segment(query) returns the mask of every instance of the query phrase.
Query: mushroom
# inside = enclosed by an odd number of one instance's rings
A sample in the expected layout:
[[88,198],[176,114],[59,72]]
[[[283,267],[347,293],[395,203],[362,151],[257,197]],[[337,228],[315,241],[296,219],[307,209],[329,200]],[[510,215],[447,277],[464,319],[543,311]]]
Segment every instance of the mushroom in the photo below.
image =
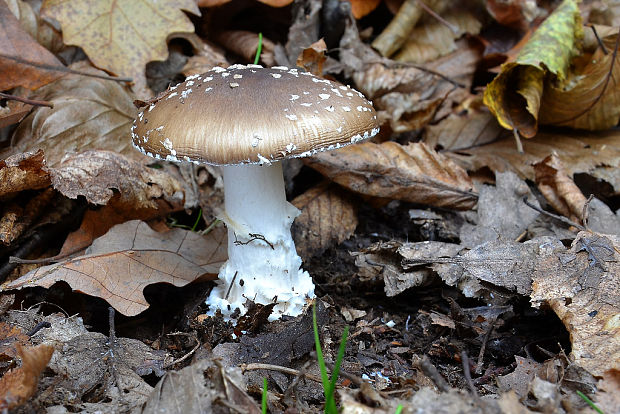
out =
[[217,67],[203,74],[190,76],[182,83],[171,88],[140,111],[132,128],[132,144],[145,155],[168,161],[206,163],[221,166],[224,180],[225,212],[220,215],[228,228],[228,260],[221,268],[218,281],[207,300],[210,315],[219,310],[228,318],[238,308],[244,314],[246,299],[262,304],[275,304],[271,320],[285,315],[296,316],[302,312],[308,298],[314,297],[314,285],[308,273],[301,269],[301,259],[296,252],[290,229],[292,222],[301,212],[286,200],[281,159],[310,156],[320,151],[336,149],[372,137],[379,131],[377,117],[371,103],[359,91],[300,70],[283,67],[264,68],[257,65],[234,65],[225,69]]

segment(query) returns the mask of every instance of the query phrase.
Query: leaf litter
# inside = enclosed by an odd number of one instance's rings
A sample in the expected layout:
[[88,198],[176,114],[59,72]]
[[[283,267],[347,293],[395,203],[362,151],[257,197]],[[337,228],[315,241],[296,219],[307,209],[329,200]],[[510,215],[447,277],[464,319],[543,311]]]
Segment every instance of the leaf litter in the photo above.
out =
[[[617,118],[614,31],[599,26],[602,41],[573,46],[566,53],[577,56],[568,72],[549,62],[535,40],[525,50],[562,77],[582,76],[562,91],[546,71],[542,98],[531,97],[532,83],[515,92],[541,103],[540,125],[561,121],[566,126],[605,131],[596,133],[548,129],[539,125],[517,124],[519,131],[541,131],[523,143],[524,153],[516,152],[513,138],[501,133],[501,124],[510,123],[481,104],[482,89],[494,76],[487,63],[499,58],[515,59],[521,46],[515,40],[526,39],[553,9],[533,2],[509,6],[493,2],[457,14],[445,1],[405,1],[400,11],[390,0],[369,2],[361,12],[359,2],[319,2],[201,2],[201,17],[195,3],[168,1],[161,4],[173,25],[149,24],[156,45],[142,47],[120,12],[129,4],[103,2],[100,9],[86,11],[97,21],[72,38],[72,31],[85,21],[66,18],[87,4],[64,5],[51,0],[43,2],[43,15],[59,19],[62,35],[43,19],[38,8],[11,0],[10,9],[31,34],[23,40],[48,47],[68,67],[93,74],[102,74],[60,42],[78,44],[98,69],[134,78],[135,84],[68,74],[54,81],[59,69],[29,66],[11,87],[34,81],[48,84],[9,90],[20,99],[52,101],[54,108],[37,107],[28,114],[9,105],[0,115],[12,128],[1,135],[0,219],[3,289],[0,372],[9,384],[0,395],[20,412],[198,412],[206,407],[216,412],[260,412],[263,378],[267,378],[269,412],[320,412],[324,403],[308,312],[296,319],[267,323],[271,307],[248,303],[249,313],[236,324],[205,316],[205,299],[219,265],[226,259],[226,231],[216,221],[223,196],[221,175],[212,167],[185,167],[147,160],[129,147],[128,133],[135,111],[132,100],[150,98],[171,84],[211,66],[253,59],[251,47],[237,47],[234,41],[244,39],[252,48],[258,33],[247,17],[277,24],[261,30],[265,43],[263,63],[307,65],[314,71],[352,84],[373,100],[382,123],[382,134],[373,141],[286,166],[289,197],[302,211],[293,231],[297,246],[317,287],[321,343],[328,367],[333,367],[343,327],[351,329],[336,391],[341,412],[372,413],[415,412],[588,412],[580,391],[607,413],[618,407],[618,297],[618,155]],[[552,14],[541,33],[578,32],[580,25]],[[48,362],[45,358],[21,381],[32,345],[55,350]],[[513,32],[514,42],[503,45],[480,8]],[[593,19],[614,21],[614,8],[584,5]],[[15,75],[18,61],[2,58],[0,70]],[[100,39],[117,39],[121,33],[128,37],[117,43],[95,48]],[[506,99],[488,104],[501,114]],[[101,11],[111,16],[109,28],[101,25]],[[574,9],[572,0],[555,9]],[[135,56],[119,51],[140,50]]]

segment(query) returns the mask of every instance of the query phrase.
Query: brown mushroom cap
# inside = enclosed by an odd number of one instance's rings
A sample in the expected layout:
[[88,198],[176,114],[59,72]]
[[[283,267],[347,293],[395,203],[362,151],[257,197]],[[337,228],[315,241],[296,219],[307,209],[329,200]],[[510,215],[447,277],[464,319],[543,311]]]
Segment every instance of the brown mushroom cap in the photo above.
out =
[[371,104],[362,94],[351,88],[313,75],[309,73],[283,67],[264,68],[253,65],[234,65],[226,69],[216,68],[203,74],[188,77],[185,82],[171,88],[155,101],[142,108],[132,128],[132,140],[135,147],[147,155],[157,158],[175,161],[182,160],[220,165],[251,163],[267,163],[291,157],[305,157],[320,151],[335,149],[374,136],[379,130],[376,114]]

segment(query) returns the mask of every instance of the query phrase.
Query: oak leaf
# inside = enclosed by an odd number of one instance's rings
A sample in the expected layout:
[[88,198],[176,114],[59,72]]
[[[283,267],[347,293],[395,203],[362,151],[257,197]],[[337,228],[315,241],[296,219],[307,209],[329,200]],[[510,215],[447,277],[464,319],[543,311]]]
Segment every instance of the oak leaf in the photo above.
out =
[[4,285],[2,289],[18,289],[37,286],[49,287],[58,281],[65,281],[75,290],[89,295],[101,297],[122,314],[132,317],[150,307],[142,293],[147,285],[164,282],[181,287],[206,275],[211,279],[215,279],[220,265],[227,259],[226,232],[220,227],[213,230],[205,237],[193,232],[177,228],[164,233],[155,232],[144,222],[134,220],[113,227],[107,234],[95,240],[85,255],[34,270],[14,281]]
[[96,66],[121,76],[133,78],[138,95],[148,94],[144,68],[148,62],[165,60],[168,54],[166,39],[169,34],[176,32],[194,32],[194,26],[182,10],[186,10],[194,15],[201,15],[194,0],[167,0],[163,1],[143,0],[101,0],[97,1],[83,0],[66,1],[62,0],[45,0],[41,11],[44,16],[53,18],[59,21],[62,27],[65,44],[80,46]]
[[448,158],[436,152],[421,142],[403,146],[397,143],[389,141],[381,144],[365,143],[347,147],[339,151],[321,153],[307,160],[307,164],[335,182],[357,193],[378,197],[394,199],[446,208],[469,209],[476,204],[477,196],[473,191],[473,183],[465,171]]

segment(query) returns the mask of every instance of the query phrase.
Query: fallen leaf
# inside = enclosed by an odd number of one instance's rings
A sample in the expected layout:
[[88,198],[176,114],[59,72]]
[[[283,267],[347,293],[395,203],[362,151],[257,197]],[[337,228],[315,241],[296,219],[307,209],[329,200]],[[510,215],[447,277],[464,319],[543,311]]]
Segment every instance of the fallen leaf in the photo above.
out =
[[536,374],[539,369],[541,368],[542,364],[532,359],[515,355],[516,367],[514,371],[506,375],[497,377],[497,381],[500,391],[504,392],[513,391],[520,398],[526,398],[528,390],[529,384]]
[[519,178],[514,172],[496,172],[495,177],[495,186],[485,185],[480,186],[478,203],[475,224],[467,221],[460,228],[459,237],[463,247],[472,248],[488,241],[498,240],[517,240],[539,216],[538,212],[527,205],[523,201],[524,197],[528,198],[530,204],[540,207],[534,195],[529,188],[526,182]]
[[595,396],[594,401],[601,410],[605,413],[613,413],[615,409],[620,406],[620,372],[617,370],[611,369],[604,372],[602,378],[598,384],[598,391]]
[[51,168],[50,173],[53,187],[67,197],[73,199],[84,196],[89,203],[103,205],[108,203],[117,190],[119,194],[119,204],[130,205],[135,209],[148,208],[157,208],[157,200],[161,198],[173,205],[182,206],[184,199],[184,188],[178,180],[160,169],[146,168],[140,163],[112,151],[85,151],[68,157],[56,168]]
[[294,199],[291,203],[301,210],[301,214],[295,219],[292,228],[292,232],[298,254],[303,258],[307,259],[321,253],[331,246],[339,244],[351,236],[358,224],[356,207],[351,196],[336,186],[325,182],[312,188]]
[[424,142],[432,148],[446,150],[458,151],[461,149],[465,149],[484,145],[494,141],[499,138],[503,130],[497,121],[490,113],[487,108],[483,106],[481,100],[475,96],[470,97],[472,98],[466,100],[462,106],[436,124],[426,125],[425,129]]
[[389,141],[381,144],[365,143],[347,147],[337,151],[321,153],[304,161],[310,166],[337,183],[357,193],[378,197],[395,199],[439,207],[459,209],[470,209],[476,204],[477,196],[473,191],[473,185],[467,173],[443,155],[437,153],[421,142],[403,146],[397,143]]
[[296,65],[315,75],[319,76],[323,76],[323,66],[327,58],[326,56],[327,48],[325,41],[321,38],[316,42],[305,48],[297,58]]
[[373,11],[377,8],[381,1],[382,0],[350,0],[352,13],[355,18],[359,19],[367,15]]
[[532,11],[531,7],[527,2],[519,1],[487,0],[485,3],[486,9],[495,20],[502,25],[523,31],[527,29],[530,23],[537,15],[537,13]]
[[148,0],[108,0],[98,1],[95,6],[91,1],[85,0],[66,1],[62,0],[44,0],[41,12],[43,16],[55,19],[62,25],[64,43],[81,47],[95,66],[102,68],[115,74],[133,79],[138,96],[142,98],[150,97],[144,70],[147,63],[152,61],[165,60],[168,54],[166,40],[167,36],[174,32],[194,32],[194,27],[190,20],[181,10],[185,10],[195,15],[201,14],[194,0],[168,0],[155,2]]
[[22,360],[22,365],[6,373],[0,380],[0,409],[5,410],[13,409],[25,403],[28,399],[32,397],[36,391],[39,377],[47,365],[55,349],[48,345],[39,345],[35,347],[27,348],[22,348],[21,344],[16,344],[17,350]]
[[581,232],[572,244],[571,249],[561,254],[551,255],[537,263],[531,274],[533,279],[531,301],[534,306],[545,304],[551,307],[564,324],[570,335],[571,345],[571,361],[590,372],[593,376],[600,377],[610,370],[620,370],[620,243],[618,236],[602,235]]
[[183,286],[207,274],[212,281],[227,257],[226,233],[222,227],[215,228],[205,237],[193,232],[177,228],[165,233],[158,233],[150,229],[146,223],[136,220],[115,226],[103,236],[95,240],[85,255],[34,270],[14,281],[4,285],[2,289],[21,289],[25,287],[41,286],[48,288],[58,281],[65,281],[75,290],[89,295],[101,297],[121,313],[128,316],[133,316],[147,309],[149,305],[143,295],[143,289],[148,285],[161,282],[170,283],[176,286]]
[[403,45],[399,52],[395,55],[394,60],[398,61],[416,63],[423,63],[431,61],[454,51],[457,47],[455,40],[466,34],[471,35],[477,35],[480,31],[482,24],[473,12],[467,9],[467,5],[460,7],[456,5],[445,13],[441,15],[445,22],[441,22],[434,18],[427,20],[423,24],[416,27],[412,30],[407,40]]
[[0,161],[0,199],[6,198],[12,195],[25,190],[35,190],[44,188],[50,185],[50,176],[44,165],[44,152],[40,150],[35,152],[31,152],[13,155]]
[[577,44],[583,36],[581,18],[576,0],[564,0],[548,18],[540,26],[521,50],[515,61],[502,65],[501,73],[487,86],[484,95],[484,102],[505,129],[515,129],[525,137],[530,138],[536,135],[544,81],[546,76],[554,76],[559,84],[567,80],[571,58],[577,54]]
[[5,107],[0,106],[0,128],[4,128],[4,127],[19,123],[31,110],[33,108],[31,106],[19,101],[10,100]]
[[[198,0],[197,3],[199,7],[214,7],[222,5],[227,3],[232,0]],[[293,2],[293,0],[257,0],[263,3],[273,7],[283,7]]]
[[[613,53],[605,53],[599,48],[588,60],[588,66],[571,75],[572,80],[569,84],[558,87],[552,84],[544,91],[541,104],[540,119],[541,124],[570,127],[575,129],[596,130],[604,130],[615,127],[620,120],[620,88],[617,81],[620,77],[620,57]],[[603,39],[609,51],[614,50],[619,46],[615,43],[619,33],[616,33]]]
[[[226,31],[217,32],[215,36],[215,40],[228,51],[236,54],[242,57],[246,62],[254,62],[255,57],[258,49],[259,41],[259,37],[258,33],[242,30],[224,30]],[[264,35],[262,35],[262,40],[261,53],[259,61],[268,67],[274,65],[275,61],[273,56],[275,45],[276,44]]]
[[582,222],[583,209],[586,202],[586,198],[566,171],[560,159],[554,153],[540,162],[534,164],[535,175],[535,181],[539,189],[545,198],[558,213],[578,223]]
[[[54,108],[37,107],[20,123],[13,135],[13,152],[24,152],[40,149],[44,150],[46,158],[46,166],[54,167],[68,154],[89,149],[103,149],[115,151],[123,154],[138,156],[130,144],[130,128],[137,111],[133,104],[133,98],[128,89],[121,84],[113,81],[75,75],[69,75],[37,90],[32,97],[38,99],[49,101],[54,104]],[[96,74],[103,74],[82,61],[71,68]]]
[[21,27],[20,23],[10,10],[5,3],[0,8],[0,52],[5,56],[0,56],[0,91],[7,90],[20,86],[30,89],[36,89],[57,79],[67,73],[62,71],[42,68],[41,65],[47,65],[53,67],[64,68],[63,64],[50,52],[38,43]]
[[163,412],[173,414],[198,413],[205,411],[205,407],[218,411],[216,407],[220,406],[224,407],[223,400],[231,406],[238,407],[238,411],[250,414],[260,414],[261,412],[256,403],[245,391],[245,386],[241,370],[237,367],[224,368],[219,361],[211,359],[203,359],[178,371],[169,371],[158,383],[142,408],[142,413],[150,413]]
[[523,178],[534,181],[535,175],[533,164],[554,153],[559,157],[567,172],[571,176],[577,173],[587,173],[601,180],[605,180],[615,188],[616,192],[620,191],[620,176],[617,172],[620,167],[620,133],[614,129],[606,132],[597,133],[577,132],[545,133],[541,132],[536,137],[523,141],[524,152],[520,153],[516,150],[513,136],[507,135],[497,141],[481,146],[461,149],[457,152],[448,152],[444,153],[468,171],[476,171],[486,167],[494,171],[514,171]]

